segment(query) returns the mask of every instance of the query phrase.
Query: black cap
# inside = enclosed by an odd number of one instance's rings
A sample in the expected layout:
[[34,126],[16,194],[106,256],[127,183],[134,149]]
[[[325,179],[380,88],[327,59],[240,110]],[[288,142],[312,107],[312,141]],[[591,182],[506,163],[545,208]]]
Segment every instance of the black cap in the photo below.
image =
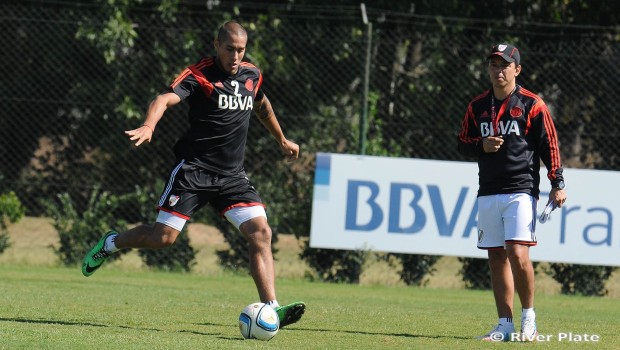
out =
[[488,59],[496,55],[502,57],[506,61],[510,63],[514,62],[516,66],[520,64],[520,55],[519,51],[515,46],[508,44],[498,44],[493,47],[487,58]]

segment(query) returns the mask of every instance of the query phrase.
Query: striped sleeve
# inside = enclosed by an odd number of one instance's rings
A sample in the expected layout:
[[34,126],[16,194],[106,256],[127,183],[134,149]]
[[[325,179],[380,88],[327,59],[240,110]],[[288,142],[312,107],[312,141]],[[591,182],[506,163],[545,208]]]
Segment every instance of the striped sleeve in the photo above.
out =
[[213,65],[213,58],[205,58],[196,64],[184,69],[171,83],[167,92],[174,92],[183,100],[192,95],[196,91],[203,90],[208,97],[213,88],[201,71],[202,69]]
[[467,109],[461,124],[461,129],[458,136],[458,149],[460,153],[466,156],[477,156],[482,153],[482,143],[480,142],[482,138],[478,130],[473,110],[472,103],[470,103]]
[[557,133],[552,118],[546,105],[542,99],[538,98],[530,112],[532,119],[540,124],[539,146],[540,144],[540,156],[548,171],[547,176],[553,185],[563,179],[562,173],[563,171],[561,164]]

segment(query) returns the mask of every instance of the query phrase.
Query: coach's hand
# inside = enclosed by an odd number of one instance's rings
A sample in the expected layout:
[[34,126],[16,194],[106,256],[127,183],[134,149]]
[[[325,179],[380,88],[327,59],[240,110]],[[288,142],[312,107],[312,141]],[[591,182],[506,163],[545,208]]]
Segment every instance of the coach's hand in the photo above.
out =
[[482,140],[483,144],[483,149],[485,153],[490,153],[497,152],[500,148],[504,142],[503,137],[490,136],[488,137],[487,137]]
[[549,194],[549,199],[548,203],[552,202],[553,201],[558,208],[561,208],[564,203],[565,202],[567,197],[566,192],[564,189],[554,188],[552,188]]

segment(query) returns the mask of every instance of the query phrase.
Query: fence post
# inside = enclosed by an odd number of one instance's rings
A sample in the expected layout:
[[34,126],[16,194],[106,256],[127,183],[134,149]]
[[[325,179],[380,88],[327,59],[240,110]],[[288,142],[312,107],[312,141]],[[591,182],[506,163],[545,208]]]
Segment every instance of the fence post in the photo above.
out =
[[362,155],[366,154],[366,146],[368,123],[368,105],[369,83],[371,53],[372,39],[372,22],[368,21],[365,5],[366,4],[362,3],[360,4],[363,21],[367,28],[367,41],[364,72],[363,95],[362,111],[361,112],[359,124],[359,142],[358,153]]

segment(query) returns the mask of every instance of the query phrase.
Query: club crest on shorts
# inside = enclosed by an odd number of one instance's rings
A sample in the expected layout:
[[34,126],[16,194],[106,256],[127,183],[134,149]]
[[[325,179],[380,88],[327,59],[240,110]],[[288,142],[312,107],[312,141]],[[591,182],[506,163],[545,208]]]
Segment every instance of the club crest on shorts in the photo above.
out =
[[171,195],[169,198],[169,204],[171,207],[175,205],[176,205],[180,198],[179,196],[175,195]]
[[481,242],[483,237],[484,232],[482,231],[484,230],[480,229],[478,231],[478,242]]

